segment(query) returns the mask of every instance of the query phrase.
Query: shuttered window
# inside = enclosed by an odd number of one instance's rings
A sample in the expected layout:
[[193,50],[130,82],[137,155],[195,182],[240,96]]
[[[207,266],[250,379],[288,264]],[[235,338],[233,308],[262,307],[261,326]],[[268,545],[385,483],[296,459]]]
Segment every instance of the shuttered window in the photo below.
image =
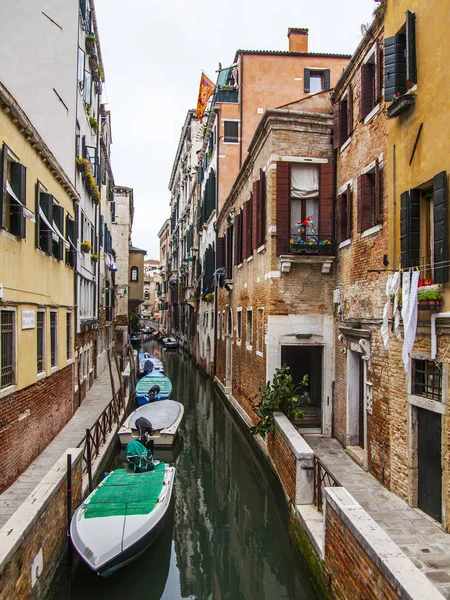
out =
[[37,373],[45,372],[45,312],[38,309],[37,314],[37,320],[36,324],[37,334]]
[[218,237],[217,240],[216,266],[216,269],[220,268],[225,267],[225,238],[223,237]]
[[234,228],[234,265],[239,265],[242,261],[242,245],[243,241],[242,236],[242,211],[240,211],[235,215]]
[[54,311],[50,311],[50,348],[51,368],[57,366],[57,334],[58,336],[57,327],[57,313]]
[[448,194],[447,175],[444,170],[433,178],[433,207],[434,229],[434,279],[436,283],[444,283],[449,281],[449,269],[448,262],[449,254],[448,247],[449,243],[448,236]]
[[324,69],[316,70],[308,68],[304,68],[304,92],[313,94],[330,89],[330,69]]
[[[64,230],[64,208],[54,203],[53,208],[53,223],[57,228],[57,230],[63,234]],[[59,235],[56,235],[56,240],[53,236],[53,256],[59,260],[64,260],[64,245],[63,241]]]
[[260,181],[258,180],[253,183],[253,189],[252,198],[253,202],[252,211],[252,250],[258,248],[258,213],[260,209]]
[[1,162],[2,166],[1,170],[0,191],[0,227],[4,228],[11,234],[22,238],[26,238],[26,219],[24,215],[24,211],[26,206],[26,167],[18,162],[7,146],[3,143]]
[[320,240],[327,240],[331,241],[333,239],[334,223],[334,163],[325,163],[320,165],[319,178],[319,234]]
[[229,225],[227,229],[225,241],[225,251],[226,257],[225,255],[226,263],[226,279],[232,279],[233,275],[233,225]]
[[401,193],[400,215],[400,234],[401,256],[401,265],[403,269],[418,266],[420,262],[420,190],[412,190]]
[[415,24],[416,18],[415,14],[406,10],[406,20],[404,29],[396,35],[385,39],[384,44],[384,63],[385,67],[384,96],[385,101],[391,101],[397,96],[401,96],[406,92],[408,88],[417,83],[416,46]]
[[51,255],[53,251],[53,243],[52,230],[50,226],[53,220],[53,195],[41,191],[38,184],[36,212],[36,219],[38,226],[38,235],[36,241],[38,247],[43,251]]
[[249,200],[244,203],[243,208],[242,226],[243,246],[243,259],[248,258],[252,255],[253,248],[252,243],[252,197],[252,193]]
[[288,162],[280,161],[277,162],[276,183],[276,221],[277,243],[277,255],[281,254],[285,245],[282,241],[289,239],[290,235],[290,197],[291,193],[290,174],[290,165]]
[[357,202],[358,209],[357,222],[357,229],[360,233],[365,231],[378,224],[382,224],[382,172],[376,160],[374,168],[358,177],[358,186],[357,191],[358,195]]
[[236,121],[224,121],[224,143],[238,143],[239,139],[239,134],[238,136],[239,128],[239,123]]
[[352,212],[352,194],[350,185],[348,185],[345,192],[337,197],[337,241],[340,243],[351,238]]

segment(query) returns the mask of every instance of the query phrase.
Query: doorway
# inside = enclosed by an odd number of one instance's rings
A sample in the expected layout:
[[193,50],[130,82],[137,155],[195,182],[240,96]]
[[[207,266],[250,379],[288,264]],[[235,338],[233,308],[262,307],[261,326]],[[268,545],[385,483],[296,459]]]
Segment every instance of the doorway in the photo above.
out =
[[296,424],[299,428],[322,428],[322,376],[323,346],[301,346],[281,346],[281,364],[285,364],[290,368],[290,372],[295,386],[299,385],[305,375],[308,375],[308,385],[306,389],[310,396],[310,402],[303,407],[304,414],[304,418]]
[[442,419],[441,414],[426,409],[418,408],[418,507],[437,521],[442,522],[442,427]]
[[360,352],[352,350],[348,350],[347,357],[347,414],[346,418],[347,440],[347,446],[358,447],[365,451],[366,443],[366,431],[367,427],[366,406],[366,362],[364,361]]

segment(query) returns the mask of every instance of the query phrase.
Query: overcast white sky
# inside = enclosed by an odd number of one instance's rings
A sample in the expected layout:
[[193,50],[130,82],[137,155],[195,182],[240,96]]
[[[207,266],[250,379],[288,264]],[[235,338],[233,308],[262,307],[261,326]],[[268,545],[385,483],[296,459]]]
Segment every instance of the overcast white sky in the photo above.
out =
[[374,0],[230,0],[218,3],[193,0],[127,0],[95,0],[106,80],[106,101],[112,115],[112,165],[116,184],[134,188],[135,212],[132,239],[133,245],[146,249],[150,258],[159,258],[159,241],[156,235],[169,214],[169,197],[168,184],[181,129],[188,109],[195,108],[202,69],[215,81],[218,63],[230,64],[237,49],[254,50],[288,50],[287,27],[309,27],[309,52],[353,53],[361,38],[361,24],[370,23],[375,5]]

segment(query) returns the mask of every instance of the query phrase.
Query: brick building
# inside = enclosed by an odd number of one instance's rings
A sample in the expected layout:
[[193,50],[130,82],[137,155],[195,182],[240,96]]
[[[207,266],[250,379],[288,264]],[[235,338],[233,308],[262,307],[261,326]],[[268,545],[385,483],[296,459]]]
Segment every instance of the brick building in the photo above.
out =
[[296,384],[308,373],[311,399],[303,425],[310,430],[331,433],[331,413],[330,408],[334,363],[333,314],[332,295],[334,283],[333,201],[334,177],[331,106],[328,92],[323,92],[318,103],[323,103],[323,94],[328,98],[328,112],[310,112],[301,112],[301,101],[295,109],[268,109],[259,124],[249,148],[249,152],[218,218],[217,265],[225,268],[224,287],[219,289],[216,322],[216,380],[226,393],[230,393],[250,418],[254,416],[251,409],[260,386],[264,385],[282,363],[288,364]]
[[372,471],[381,479],[388,482],[390,449],[388,392],[390,374],[386,368],[388,353],[384,348],[380,330],[383,307],[386,301],[386,270],[389,266],[388,253],[388,213],[386,177],[386,152],[387,142],[385,108],[382,92],[382,65],[383,31],[382,19],[376,19],[359,45],[333,92],[334,110],[334,145],[337,157],[336,206],[336,236],[338,245],[336,264],[336,286],[334,296],[336,320],[335,334],[337,351],[335,365],[336,379],[333,408],[334,434],[358,462]]

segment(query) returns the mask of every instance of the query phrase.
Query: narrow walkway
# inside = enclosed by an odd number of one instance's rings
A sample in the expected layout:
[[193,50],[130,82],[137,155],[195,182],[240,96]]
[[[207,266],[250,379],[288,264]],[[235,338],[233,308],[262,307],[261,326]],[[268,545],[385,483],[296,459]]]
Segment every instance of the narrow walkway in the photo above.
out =
[[445,598],[450,599],[450,534],[445,533],[434,521],[428,518],[420,511],[412,508],[400,498],[385,488],[370,474],[357,465],[345,451],[337,440],[320,436],[304,434],[304,438],[323,463],[356,500],[385,531],[390,537],[435,586]]
[[[29,467],[4,493],[0,494],[0,529],[4,525],[61,456],[67,448],[77,447],[84,437],[86,430],[92,426],[112,399],[111,381],[108,366],[106,368],[87,393],[81,406],[62,430]],[[114,365],[113,370],[115,381],[115,391],[119,388],[118,378]]]

